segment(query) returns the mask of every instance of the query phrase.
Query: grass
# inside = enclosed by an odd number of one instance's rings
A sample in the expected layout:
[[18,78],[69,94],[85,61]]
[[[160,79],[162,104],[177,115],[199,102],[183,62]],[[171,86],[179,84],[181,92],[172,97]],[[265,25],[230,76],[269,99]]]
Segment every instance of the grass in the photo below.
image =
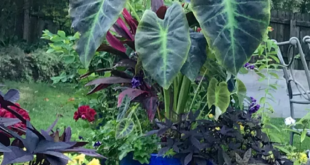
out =
[[73,99],[76,90],[72,88],[75,85],[65,84],[59,84],[55,85],[43,83],[24,83],[8,81],[3,83],[6,85],[1,89],[5,92],[9,89],[18,89],[20,92],[20,99],[18,102],[22,107],[28,111],[31,119],[31,123],[39,130],[43,129],[47,129],[55,120],[59,116],[60,116],[59,120],[56,126],[62,132],[64,126],[70,126],[75,137],[81,136],[85,137],[90,136],[87,127],[87,122],[80,120],[76,122],[73,118],[73,114],[77,109],[73,105],[76,100]]

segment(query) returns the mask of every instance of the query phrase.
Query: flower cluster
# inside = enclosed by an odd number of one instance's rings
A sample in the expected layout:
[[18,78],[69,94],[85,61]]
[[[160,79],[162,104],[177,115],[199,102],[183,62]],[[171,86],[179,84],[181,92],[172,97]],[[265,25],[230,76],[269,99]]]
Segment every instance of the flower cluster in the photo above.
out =
[[67,164],[68,165],[87,165],[85,164],[90,165],[100,165],[100,163],[98,159],[95,159],[95,158],[90,161],[90,162],[86,160],[85,156],[84,154],[76,155],[78,156],[72,155],[64,154],[67,156],[72,160],[69,160]]
[[251,114],[255,113],[260,109],[260,105],[258,103],[257,105],[257,100],[255,98],[251,97],[250,96],[251,100],[251,103],[249,107],[249,111]]
[[74,117],[73,117],[76,121],[80,118],[82,118],[84,120],[88,120],[89,122],[93,122],[95,119],[96,112],[93,108],[92,110],[88,105],[82,105],[84,106],[80,106],[76,112],[74,113]]
[[250,64],[251,63],[247,63],[243,66],[248,69],[253,70],[255,69],[255,66]]
[[133,88],[137,88],[142,85],[142,78],[138,77],[134,77],[134,79],[133,77],[131,81],[132,87]]
[[[22,135],[24,134],[24,132],[20,130],[24,130],[26,129],[26,125],[24,123],[20,122],[18,123],[13,125],[9,127],[11,129],[15,131],[19,134]],[[26,120],[30,121],[30,118],[28,112],[25,110],[24,109],[11,106],[8,108],[10,108],[15,111],[19,114]],[[3,108],[0,108],[0,117],[7,118],[15,118],[17,117],[10,112]],[[19,107],[20,107],[20,106],[17,102],[15,105]]]
[[291,117],[287,117],[285,120],[285,125],[290,126],[290,125],[294,125],[296,122],[296,120]]

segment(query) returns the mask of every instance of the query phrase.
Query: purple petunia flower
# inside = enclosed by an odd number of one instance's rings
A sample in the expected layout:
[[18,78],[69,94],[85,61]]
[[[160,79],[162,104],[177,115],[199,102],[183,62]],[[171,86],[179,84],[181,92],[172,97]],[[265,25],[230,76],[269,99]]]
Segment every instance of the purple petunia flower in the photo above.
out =
[[79,136],[79,140],[83,140],[83,137],[81,136]]
[[134,77],[134,79],[133,77],[131,81],[132,87],[133,88],[137,88],[142,85],[142,79],[139,77]]
[[251,103],[249,107],[249,110],[250,114],[256,113],[260,108],[260,105],[256,103],[257,101],[255,98],[251,97],[250,96],[251,102]]
[[250,64],[251,63],[247,63],[243,66],[247,69],[248,69],[252,70],[255,69],[255,66]]
[[102,142],[99,141],[95,142],[93,146],[96,147],[98,147],[102,144],[100,143]]

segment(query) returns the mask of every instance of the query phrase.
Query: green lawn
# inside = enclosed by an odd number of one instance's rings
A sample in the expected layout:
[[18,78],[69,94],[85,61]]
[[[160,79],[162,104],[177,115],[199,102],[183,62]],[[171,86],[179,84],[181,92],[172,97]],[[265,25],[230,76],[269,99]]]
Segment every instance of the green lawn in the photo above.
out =
[[[14,82],[8,81],[10,82],[4,82],[5,86],[1,90],[7,91],[7,90],[12,88],[20,90],[20,99],[18,102],[23,108],[29,111],[31,122],[37,129],[46,129],[54,122],[57,117],[57,115],[61,116],[56,127],[63,130],[64,126],[69,126],[72,128],[72,132],[77,138],[79,134],[80,135],[86,138],[89,134],[87,128],[87,122],[80,120],[79,119],[76,123],[72,116],[76,110],[73,105],[73,101],[80,101],[74,98],[75,90],[73,87],[75,85],[65,84],[59,84],[55,85],[43,83],[24,83]],[[75,100],[71,101],[73,97]]]

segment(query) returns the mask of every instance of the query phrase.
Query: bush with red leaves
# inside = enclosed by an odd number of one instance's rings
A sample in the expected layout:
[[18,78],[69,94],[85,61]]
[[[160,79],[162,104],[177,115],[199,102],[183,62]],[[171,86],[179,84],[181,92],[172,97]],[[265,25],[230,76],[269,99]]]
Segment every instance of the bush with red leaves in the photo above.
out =
[[[21,131],[26,129],[26,125],[24,123],[20,122],[18,123],[13,125],[9,127],[7,127],[14,131],[18,133],[19,135],[23,135],[24,133],[24,131]],[[18,108],[10,106],[9,108],[11,108],[11,109],[16,111],[18,113],[26,120],[30,121],[30,119],[29,115],[27,111],[21,108]],[[17,117],[10,112],[2,108],[0,108],[0,117],[7,118],[15,118]],[[17,103],[14,104],[18,106],[19,107],[21,106]]]
[[96,112],[93,108],[92,110],[88,105],[82,105],[84,106],[80,106],[76,112],[74,113],[74,117],[73,117],[76,121],[80,118],[82,118],[84,120],[88,120],[89,122],[93,122],[95,119]]

